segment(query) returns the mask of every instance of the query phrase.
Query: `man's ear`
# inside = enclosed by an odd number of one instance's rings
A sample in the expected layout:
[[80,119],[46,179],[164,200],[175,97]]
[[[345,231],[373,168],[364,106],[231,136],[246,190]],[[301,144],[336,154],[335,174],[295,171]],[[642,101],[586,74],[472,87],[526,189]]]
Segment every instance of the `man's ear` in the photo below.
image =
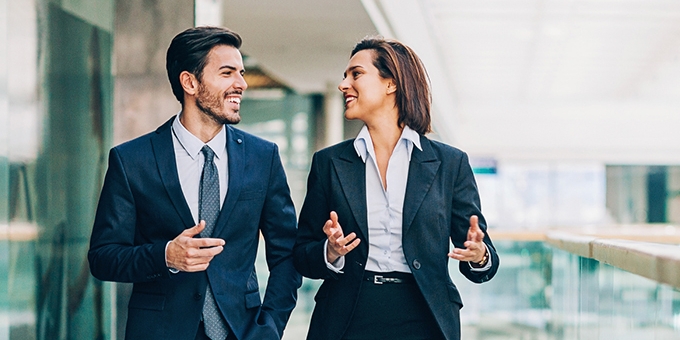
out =
[[191,73],[187,71],[182,71],[179,76],[180,83],[185,93],[192,96],[196,95],[198,92],[198,81],[196,77]]
[[391,94],[396,92],[397,88],[396,83],[395,85],[394,80],[390,80],[387,87],[387,94]]

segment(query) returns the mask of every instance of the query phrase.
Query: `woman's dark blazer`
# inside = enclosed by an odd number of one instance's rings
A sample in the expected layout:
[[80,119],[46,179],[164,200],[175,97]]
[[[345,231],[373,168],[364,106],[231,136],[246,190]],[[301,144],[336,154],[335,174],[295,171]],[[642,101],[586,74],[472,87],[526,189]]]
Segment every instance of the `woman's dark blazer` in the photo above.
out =
[[[308,179],[307,193],[299,218],[298,235],[294,251],[294,262],[297,269],[303,276],[324,281],[315,297],[316,303],[307,339],[339,340],[349,324],[357,301],[368,255],[368,234],[365,177],[365,164],[357,154],[351,139],[315,153]],[[471,215],[478,215],[480,228],[486,233],[486,224],[480,210],[480,201],[475,180],[466,154],[457,149],[421,136],[422,151],[414,146],[410,163],[403,212],[403,248],[405,257],[420,289],[447,339],[460,339],[459,310],[462,306],[461,298],[449,275],[448,266],[449,236],[456,247],[461,248],[466,240]],[[336,273],[327,268],[323,255],[326,237],[322,229],[331,211],[336,211],[345,235],[355,232],[362,241],[358,247],[346,255],[342,273]],[[485,272],[473,272],[467,262],[459,262],[459,271],[472,282],[481,283],[490,280],[498,270],[499,259],[490,238],[487,234],[484,239],[490,254],[493,266]]]

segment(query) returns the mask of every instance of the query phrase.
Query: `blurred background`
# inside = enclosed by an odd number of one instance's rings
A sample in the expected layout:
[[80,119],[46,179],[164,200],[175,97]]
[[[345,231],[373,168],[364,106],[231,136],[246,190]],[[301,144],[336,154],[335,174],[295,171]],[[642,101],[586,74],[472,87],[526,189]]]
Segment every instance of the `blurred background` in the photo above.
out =
[[[0,339],[123,339],[130,285],[98,281],[90,276],[86,256],[93,218],[110,147],[153,130],[181,109],[171,92],[165,71],[165,53],[172,37],[190,26],[222,25],[242,34],[248,86],[242,105],[242,128],[279,144],[297,210],[302,204],[311,156],[318,149],[355,136],[362,125],[343,119],[343,100],[337,88],[353,45],[367,34],[399,39],[413,48],[424,62],[432,82],[434,133],[429,136],[467,151],[478,183],[489,232],[502,258],[497,278],[480,286],[468,283],[451,263],[451,275],[463,295],[463,339],[680,339],[680,2],[673,0],[254,0],[0,0]],[[306,280],[283,339],[304,339],[318,281]],[[268,272],[261,255],[256,268],[263,284]]]

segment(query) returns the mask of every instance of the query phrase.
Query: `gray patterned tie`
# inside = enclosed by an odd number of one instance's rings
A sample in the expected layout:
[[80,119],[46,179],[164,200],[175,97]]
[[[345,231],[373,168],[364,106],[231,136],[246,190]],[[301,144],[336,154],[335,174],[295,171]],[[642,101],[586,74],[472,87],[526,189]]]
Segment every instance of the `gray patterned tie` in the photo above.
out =
[[[205,159],[199,192],[199,220],[205,220],[206,225],[204,230],[200,234],[201,237],[211,237],[220,211],[220,199],[219,180],[217,168],[213,161],[214,157],[214,152],[209,146],[205,145],[201,150]],[[210,285],[208,284],[203,310],[203,317],[206,335],[213,340],[222,340],[226,339],[228,332],[227,328],[215,301]]]

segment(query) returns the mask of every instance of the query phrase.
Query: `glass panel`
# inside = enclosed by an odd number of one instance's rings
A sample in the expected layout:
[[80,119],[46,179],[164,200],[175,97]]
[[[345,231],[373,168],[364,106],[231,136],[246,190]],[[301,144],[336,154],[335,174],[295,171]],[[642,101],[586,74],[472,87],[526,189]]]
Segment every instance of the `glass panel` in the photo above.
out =
[[[7,0],[0,0],[0,273],[9,273],[9,252],[8,229],[8,216],[7,214],[9,201],[8,146],[8,110],[7,53],[8,7]],[[9,296],[8,291],[9,275],[0,275],[0,338],[5,339],[9,339]]]
[[[109,337],[104,313],[107,307],[103,297],[103,286],[91,277],[87,263],[87,252],[93,217],[106,163],[106,155],[111,143],[112,74],[111,67],[113,0],[98,0],[79,7],[77,2],[24,1],[7,3],[3,0],[3,14],[7,13],[7,26],[2,28],[7,41],[0,41],[3,48],[1,65],[11,65],[1,78],[0,124],[3,128],[0,143],[0,204],[0,225],[3,229],[0,246],[3,255],[0,269],[9,274],[0,283],[2,290],[0,310],[4,322],[0,324],[0,339],[92,339]],[[4,86],[12,82],[11,90]]]
[[[242,122],[235,127],[246,131],[276,143],[285,169],[293,201],[298,212],[301,207],[306,189],[306,181],[312,155],[312,140],[313,132],[311,119],[314,107],[312,96],[291,94],[279,89],[270,90],[254,90],[261,99],[249,97],[249,90],[245,92],[245,97],[241,104]],[[264,96],[265,92],[272,93],[268,96]]]
[[632,165],[610,165],[606,167],[607,179],[607,207],[616,223],[663,223],[667,222],[676,224],[680,222],[680,166],[654,166]]

